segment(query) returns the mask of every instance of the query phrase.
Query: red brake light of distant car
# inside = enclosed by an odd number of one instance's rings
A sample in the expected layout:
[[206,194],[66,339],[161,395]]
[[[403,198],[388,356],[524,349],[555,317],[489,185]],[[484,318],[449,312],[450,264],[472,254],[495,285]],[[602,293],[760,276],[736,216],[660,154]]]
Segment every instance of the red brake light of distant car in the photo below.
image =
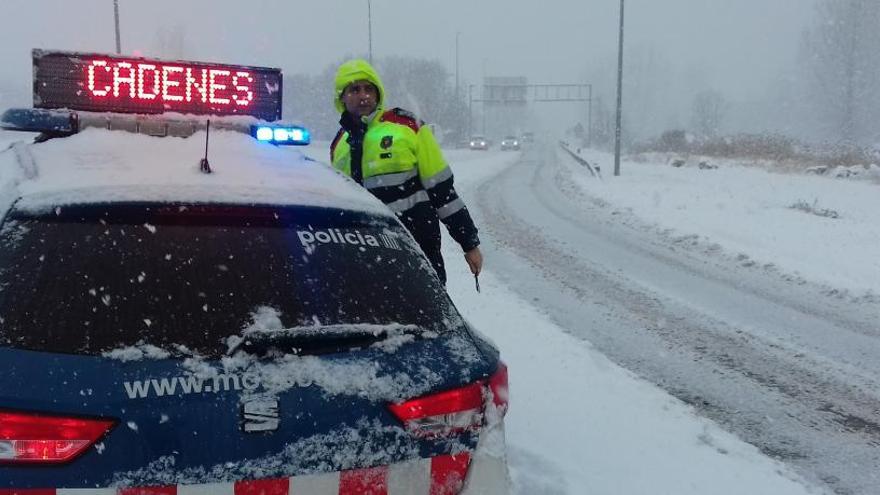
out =
[[405,424],[408,430],[420,437],[439,437],[476,429],[483,425],[486,403],[490,390],[493,403],[503,415],[507,408],[508,392],[507,367],[501,362],[498,369],[490,378],[461,387],[387,406],[392,413]]
[[0,411],[0,463],[29,464],[55,464],[67,462],[78,456],[116,425],[114,420],[76,418],[10,411]]

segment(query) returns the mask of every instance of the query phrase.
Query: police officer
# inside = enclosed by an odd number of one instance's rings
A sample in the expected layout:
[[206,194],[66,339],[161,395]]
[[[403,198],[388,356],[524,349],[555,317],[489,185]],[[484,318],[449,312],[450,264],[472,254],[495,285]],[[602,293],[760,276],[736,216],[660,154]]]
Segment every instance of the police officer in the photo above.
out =
[[338,69],[335,80],[335,107],[341,113],[340,128],[331,145],[331,160],[333,167],[349,176],[368,190],[395,212],[417,242],[444,284],[446,276],[441,250],[441,238],[438,219],[445,224],[451,236],[463,249],[465,259],[472,273],[478,276],[482,266],[482,255],[479,248],[478,232],[467,209],[453,187],[453,175],[443,156],[430,128],[412,114],[397,107],[386,111],[384,86],[374,68],[364,60],[357,59],[343,63]]

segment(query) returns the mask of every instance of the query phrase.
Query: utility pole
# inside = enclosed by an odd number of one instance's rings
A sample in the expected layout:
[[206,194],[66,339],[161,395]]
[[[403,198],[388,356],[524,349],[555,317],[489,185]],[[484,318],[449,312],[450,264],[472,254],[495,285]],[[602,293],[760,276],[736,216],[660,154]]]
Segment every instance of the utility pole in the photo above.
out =
[[116,53],[121,55],[120,25],[119,22],[119,9],[118,0],[114,0],[114,7],[115,29]]
[[473,91],[474,85],[469,83],[468,90],[468,94],[469,98],[468,103],[468,125],[467,127],[468,131],[466,139],[470,139],[473,134],[472,130],[473,118]]
[[593,89],[592,84],[588,84],[589,89],[588,100],[588,127],[587,131],[588,135],[587,148],[592,148],[592,103],[593,105],[592,99]]
[[[456,31],[455,44],[455,101],[454,105],[455,111],[455,119],[460,124],[461,115],[459,112],[461,100],[459,68],[459,41],[460,31]],[[453,135],[460,135],[461,130],[459,126],[458,132]],[[468,121],[468,133],[470,124]],[[469,110],[470,112],[470,105]]]
[[481,134],[485,137],[487,137],[486,132],[486,115],[487,111],[485,98],[486,99],[487,86],[486,83],[486,69],[487,59],[483,57],[482,64],[482,74],[483,80],[482,85],[481,96],[480,100],[481,100],[482,117]]
[[459,73],[459,41],[460,31],[457,31],[455,41],[455,90],[456,102],[459,98],[459,88],[460,84]]
[[617,108],[615,138],[615,153],[614,176],[620,176],[620,160],[622,124],[622,89],[623,67],[624,26],[624,0],[620,0],[620,18],[619,41],[618,68],[617,95]]
[[370,64],[374,63],[373,62],[372,49],[372,33],[371,10],[371,0],[367,0],[368,8],[368,50],[369,48],[368,56]]

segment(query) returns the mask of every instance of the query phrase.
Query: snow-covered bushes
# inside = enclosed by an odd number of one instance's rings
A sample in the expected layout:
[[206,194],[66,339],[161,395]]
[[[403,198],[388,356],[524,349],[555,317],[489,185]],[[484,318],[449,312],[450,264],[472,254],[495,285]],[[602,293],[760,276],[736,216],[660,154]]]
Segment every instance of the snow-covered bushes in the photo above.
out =
[[818,200],[814,200],[812,204],[800,199],[789,207],[798,210],[818,216],[828,218],[836,219],[840,216],[837,211],[830,209],[818,207]]

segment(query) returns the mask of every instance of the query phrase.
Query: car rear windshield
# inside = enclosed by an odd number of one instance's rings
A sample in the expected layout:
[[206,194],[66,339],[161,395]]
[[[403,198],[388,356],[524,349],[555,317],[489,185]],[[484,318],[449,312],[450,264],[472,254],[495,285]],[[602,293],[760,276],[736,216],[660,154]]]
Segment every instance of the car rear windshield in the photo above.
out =
[[145,343],[165,349],[183,347],[202,356],[218,356],[227,350],[227,338],[263,324],[283,328],[336,325],[406,325],[440,333],[457,321],[455,310],[412,239],[396,221],[359,212],[323,208],[197,205],[106,204],[58,208],[41,214],[12,210],[0,230],[0,345],[51,352],[93,354]]

